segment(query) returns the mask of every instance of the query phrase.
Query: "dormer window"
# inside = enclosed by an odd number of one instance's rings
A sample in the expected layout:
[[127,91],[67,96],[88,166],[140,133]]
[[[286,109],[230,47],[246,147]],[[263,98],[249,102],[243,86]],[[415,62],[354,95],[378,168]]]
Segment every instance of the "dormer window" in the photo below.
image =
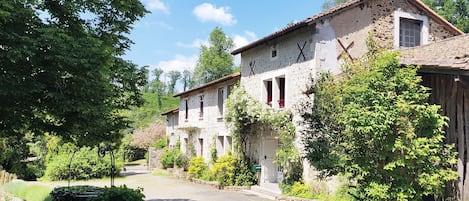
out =
[[420,46],[421,44],[422,25],[422,21],[418,20],[404,18],[400,18],[399,42],[399,47],[411,47]]
[[419,46],[428,44],[429,38],[429,21],[427,16],[418,15],[418,14],[404,12],[400,10],[394,11],[394,48],[403,48]]

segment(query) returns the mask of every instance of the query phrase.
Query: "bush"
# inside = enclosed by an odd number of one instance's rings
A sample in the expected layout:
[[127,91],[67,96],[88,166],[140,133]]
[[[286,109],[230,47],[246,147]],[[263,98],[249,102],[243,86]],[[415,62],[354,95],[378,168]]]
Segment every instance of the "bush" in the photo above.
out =
[[225,155],[220,157],[214,164],[212,170],[211,168],[211,172],[215,178],[216,181],[222,186],[227,186],[234,185],[235,183],[235,175],[236,165],[237,159],[236,161],[236,156],[229,154],[230,155]]
[[195,177],[196,178],[201,178],[208,169],[207,165],[205,163],[203,158],[201,157],[195,157],[191,159],[189,163],[188,174]]
[[175,163],[176,167],[180,168],[184,168],[182,169],[187,170],[189,165],[189,160],[187,156],[178,150],[175,160]]
[[[45,178],[52,180],[67,180],[70,174],[72,180],[85,180],[95,178],[100,178],[111,175],[111,162],[110,158],[108,154],[103,158],[98,156],[98,148],[94,148],[84,147],[80,149],[74,154],[67,149],[71,148],[67,145],[60,148],[66,150],[59,150],[58,153],[47,153],[53,155],[48,157],[48,161],[46,165]],[[116,165],[114,174],[117,175],[123,164],[122,161],[116,161]],[[73,156],[70,169],[68,167],[70,159]]]
[[98,196],[94,201],[143,201],[145,196],[142,192],[144,190],[140,188],[136,189],[133,189],[129,188],[125,185],[117,187],[114,186],[109,188],[106,187]]
[[177,150],[169,150],[167,148],[161,157],[161,164],[163,169],[172,168],[173,168],[177,157],[179,152],[181,151]]
[[287,195],[296,197],[307,198],[315,198],[313,193],[312,191],[307,185],[300,182],[295,182],[291,187],[289,192],[287,192]]
[[235,185],[238,186],[250,186],[256,183],[256,177],[254,173],[252,172],[250,168],[251,168],[253,164],[249,161],[251,160],[241,158],[237,158],[235,168]]

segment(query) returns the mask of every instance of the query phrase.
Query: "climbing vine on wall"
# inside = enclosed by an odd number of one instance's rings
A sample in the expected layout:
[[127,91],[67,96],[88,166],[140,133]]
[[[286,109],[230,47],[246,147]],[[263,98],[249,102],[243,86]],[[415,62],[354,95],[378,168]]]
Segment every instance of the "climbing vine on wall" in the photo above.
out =
[[228,98],[226,105],[227,110],[225,117],[229,125],[234,142],[235,150],[240,153],[245,157],[247,157],[246,148],[246,141],[251,130],[261,125],[267,125],[269,126],[279,133],[279,146],[276,152],[277,159],[276,161],[279,166],[283,167],[284,179],[284,183],[292,183],[301,179],[302,169],[300,154],[294,144],[296,131],[292,119],[292,113],[288,110],[278,111],[264,106],[258,101],[248,94],[242,86],[236,86]]

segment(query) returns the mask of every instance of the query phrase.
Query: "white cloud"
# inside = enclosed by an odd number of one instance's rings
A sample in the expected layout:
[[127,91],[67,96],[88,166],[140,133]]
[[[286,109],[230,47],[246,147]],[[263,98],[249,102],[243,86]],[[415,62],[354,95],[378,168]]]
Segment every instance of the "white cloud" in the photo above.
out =
[[135,27],[147,28],[151,28],[155,26],[157,26],[167,30],[174,30],[174,27],[173,27],[165,22],[163,21],[142,21],[144,20],[137,22],[135,25]]
[[257,37],[255,33],[251,31],[244,31],[246,32],[242,35],[236,34],[233,36],[234,48],[235,49],[242,47],[248,44],[257,39]]
[[181,42],[177,42],[177,44],[176,45],[180,47],[189,48],[199,48],[203,45],[206,46],[210,45],[209,44],[208,40],[198,39],[196,39],[189,44]]
[[149,0],[146,4],[146,8],[151,11],[161,11],[167,14],[169,14],[169,9],[166,4],[165,4],[160,0]]
[[176,55],[172,60],[162,61],[161,61],[156,65],[149,65],[149,70],[150,72],[154,70],[156,67],[161,68],[164,72],[168,72],[172,70],[180,71],[181,72],[187,69],[188,70],[193,70],[195,67],[198,59],[198,55],[193,55],[188,57],[186,56],[180,55]]
[[193,12],[200,21],[204,22],[208,21],[212,21],[220,23],[223,25],[233,25],[237,22],[233,15],[229,12],[230,7],[222,7],[218,8],[211,4],[207,3],[204,3],[199,5],[194,8]]

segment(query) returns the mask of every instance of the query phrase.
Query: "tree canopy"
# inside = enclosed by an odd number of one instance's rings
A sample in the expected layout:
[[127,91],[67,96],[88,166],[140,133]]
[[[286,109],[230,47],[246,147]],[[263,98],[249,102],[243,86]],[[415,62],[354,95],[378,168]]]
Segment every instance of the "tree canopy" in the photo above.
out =
[[145,85],[147,72],[134,64],[121,58],[132,42],[127,37],[134,23],[147,12],[139,0],[76,0],[72,1],[52,0],[37,1],[33,0],[0,1],[0,81],[0,138],[24,136],[28,131],[37,134],[49,133],[60,136],[65,140],[80,145],[91,145],[103,141],[112,141],[120,137],[119,131],[127,127],[127,122],[117,111],[141,104],[142,100],[139,88]]
[[469,31],[469,0],[423,0],[423,2],[429,6],[440,15],[446,19],[451,23],[463,31],[463,32],[468,33]]
[[194,76],[195,82],[199,85],[212,81],[232,73],[233,69],[233,56],[228,52],[233,48],[234,44],[232,40],[228,37],[224,33],[221,28],[217,27],[210,33],[209,42],[209,46],[201,46],[201,54],[198,61],[194,71]]

